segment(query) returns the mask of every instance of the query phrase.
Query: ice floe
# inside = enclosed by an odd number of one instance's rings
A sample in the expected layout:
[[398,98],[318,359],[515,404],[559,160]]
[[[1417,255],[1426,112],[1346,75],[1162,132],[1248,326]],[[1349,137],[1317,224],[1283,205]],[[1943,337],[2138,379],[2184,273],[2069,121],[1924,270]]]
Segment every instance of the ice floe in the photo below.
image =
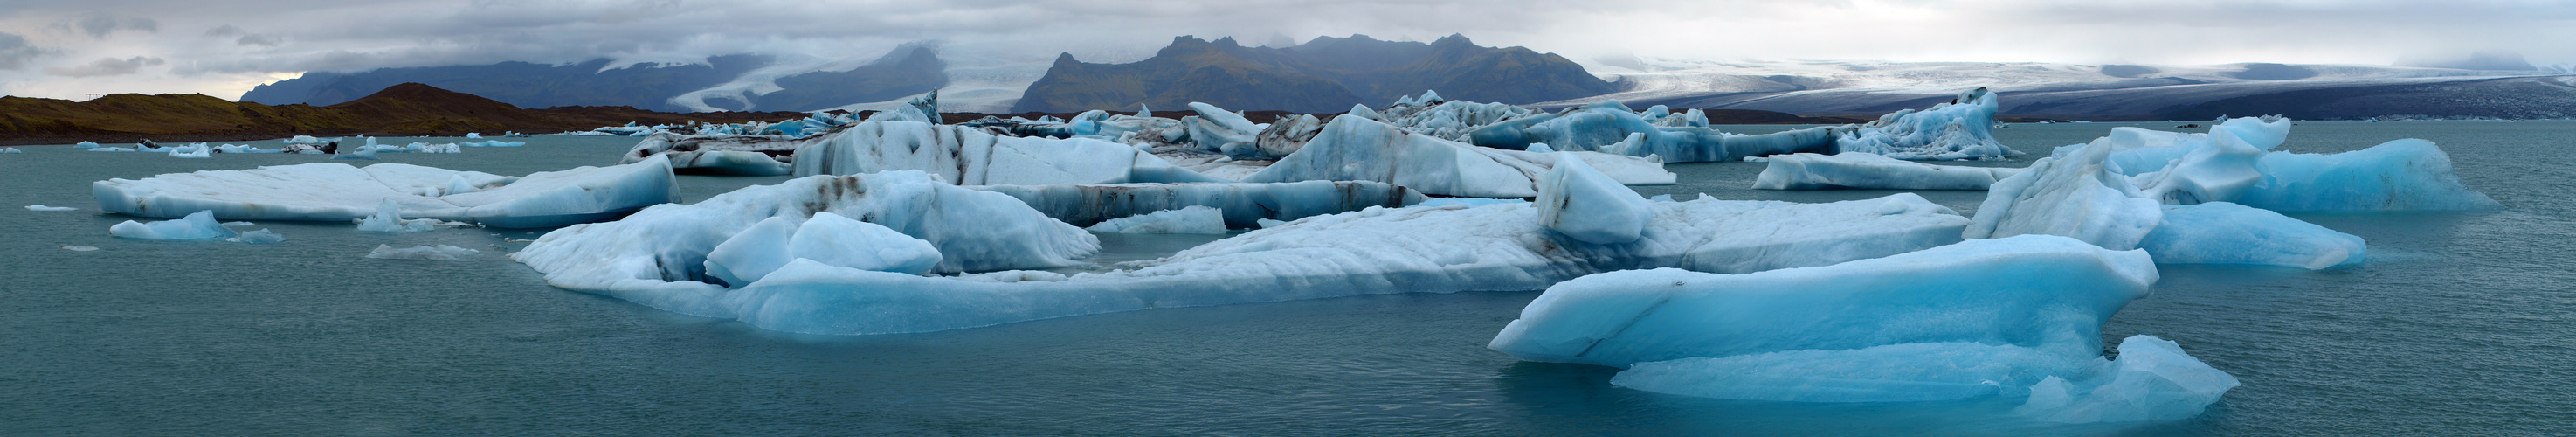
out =
[[1223,211],[1207,206],[1191,205],[1183,208],[1153,212],[1103,221],[1085,229],[1092,232],[1109,233],[1184,234],[1225,234],[1227,230]]
[[1832,155],[1805,153],[1768,156],[1766,167],[1756,178],[1752,188],[1778,190],[1853,189],[1937,190],[1985,190],[1996,181],[2020,172],[2019,168],[1955,166],[1934,165],[1896,159],[1864,152],[1844,152]]
[[[212,210],[217,218],[239,220],[346,221],[373,215],[386,200],[398,204],[400,216],[469,222],[492,227],[519,228],[548,227],[609,219],[647,206],[676,201],[675,183],[667,160],[658,158],[632,164],[604,167],[584,167],[512,177],[394,163],[376,164],[362,168],[332,162],[160,175],[139,180],[113,179],[93,183],[93,193],[104,211],[147,217],[171,217],[202,210]],[[460,179],[477,191],[450,194]]]
[[364,257],[378,259],[421,260],[463,260],[480,254],[478,250],[447,245],[428,245],[399,248],[381,244]]
[[1364,181],[1306,181],[1281,183],[1150,183],[1083,185],[1002,185],[966,187],[1010,195],[1051,217],[1078,226],[1087,226],[1111,219],[1193,206],[1205,206],[1221,210],[1226,228],[1257,228],[1260,220],[1290,221],[1306,217],[1354,211],[1370,207],[1400,207],[1423,202],[1425,198],[1419,191],[1380,182]]
[[200,240],[226,238],[235,236],[236,232],[217,223],[213,211],[201,211],[188,214],[181,219],[158,221],[143,223],[129,220],[111,226],[109,230],[111,235],[124,238],[170,240]]
[[74,211],[78,208],[68,207],[57,207],[40,204],[28,205],[24,208],[33,211],[59,212],[64,211]]
[[1549,288],[1491,341],[1489,347],[1524,360],[1587,363],[1626,368],[1611,383],[1640,390],[1729,399],[1816,402],[1920,402],[2002,397],[2025,401],[2014,413],[2044,421],[2097,422],[2174,419],[2196,415],[2239,382],[2157,338],[2139,335],[2123,341],[2120,360],[2103,360],[2100,335],[2104,321],[2134,299],[2144,297],[2159,275],[2145,251],[2114,251],[2060,236],[2026,236],[1965,242],[1916,252],[1830,265],[1739,274],[1714,274],[1665,269],[1604,273],[1571,280]]

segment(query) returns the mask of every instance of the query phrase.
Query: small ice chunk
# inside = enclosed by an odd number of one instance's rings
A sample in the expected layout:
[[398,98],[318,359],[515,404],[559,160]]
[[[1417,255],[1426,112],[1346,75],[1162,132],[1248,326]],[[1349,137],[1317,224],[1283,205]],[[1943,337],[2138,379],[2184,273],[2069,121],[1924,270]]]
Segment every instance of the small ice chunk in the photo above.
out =
[[263,228],[258,230],[245,232],[234,238],[228,239],[228,241],[239,242],[253,244],[268,244],[282,242],[285,238],[267,229]]
[[366,256],[367,258],[384,259],[427,260],[460,260],[480,254],[478,250],[446,245],[424,246],[417,246],[406,248],[397,248],[381,244]]
[[1144,234],[1226,234],[1222,210],[1205,206],[1192,205],[1180,209],[1159,211],[1140,215],[1108,220],[1087,228],[1090,232]]
[[213,218],[213,212],[209,210],[190,214],[181,219],[140,223],[130,220],[114,225],[110,229],[111,234],[118,237],[142,239],[195,240],[224,238],[233,236],[236,232],[224,227]]
[[33,211],[62,212],[60,211],[74,211],[78,208],[68,207],[57,207],[40,204],[29,205],[24,208]]
[[1260,227],[1265,229],[1285,225],[1290,222],[1270,219],[1264,219],[1257,219],[1256,222]]
[[88,141],[82,141],[73,146],[76,148],[96,148],[100,147],[100,144],[94,142]]
[[1654,212],[1648,201],[1624,185],[1593,169],[1581,159],[1576,159],[1565,153],[1538,183],[1537,203],[1539,224],[1581,241],[1596,244],[1618,244],[1637,241]]
[[408,232],[422,232],[431,230],[438,221],[434,219],[404,220],[400,215],[400,205],[391,198],[387,198],[382,202],[374,215],[357,219],[358,229],[364,232],[395,233]]
[[64,246],[59,246],[60,248],[72,251],[80,252],[93,251],[99,250],[99,248],[90,246],[85,246],[68,245]]

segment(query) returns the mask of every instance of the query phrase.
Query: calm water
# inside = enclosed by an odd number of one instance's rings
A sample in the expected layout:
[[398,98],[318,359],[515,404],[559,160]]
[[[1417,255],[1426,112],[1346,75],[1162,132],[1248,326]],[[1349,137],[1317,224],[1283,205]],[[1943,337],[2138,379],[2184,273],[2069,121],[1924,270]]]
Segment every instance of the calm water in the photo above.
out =
[[[1537,291],[1374,296],[1096,315],[940,333],[852,338],[778,334],[544,286],[536,273],[501,256],[536,232],[457,229],[406,235],[363,234],[345,224],[257,223],[290,239],[277,245],[122,240],[104,230],[127,217],[99,214],[87,188],[96,179],[316,161],[313,156],[221,155],[204,161],[36,146],[0,159],[0,434],[977,434],[1502,435],[1699,434],[2568,435],[2576,426],[2576,210],[2576,122],[2413,122],[2369,123],[2302,123],[2285,149],[2306,152],[2353,150],[2395,138],[2431,138],[2452,154],[2465,181],[2508,206],[2498,212],[2300,215],[2304,219],[2369,239],[2371,260],[2361,267],[2317,272],[2275,268],[2168,266],[2154,296],[2134,303],[2109,322],[2106,337],[2157,334],[2245,382],[2206,414],[2180,423],[2047,428],[1996,418],[1997,403],[1858,405],[1731,402],[1646,393],[1608,386],[1611,367],[1518,362],[1482,347]],[[460,155],[385,155],[389,161],[508,174],[612,163],[629,139],[546,137],[525,148],[477,148]],[[1674,164],[1684,184],[1639,191],[1813,202],[1881,196],[1879,191],[1747,191],[1759,163]],[[1997,132],[2010,146],[2035,152],[2100,136],[2116,124],[2016,125]],[[469,262],[362,259],[377,244],[447,244],[487,250]],[[1155,257],[1205,238],[1114,238],[1103,262]],[[682,178],[687,201],[782,178]],[[1926,197],[1970,214],[1983,192],[1925,192]],[[20,205],[81,207],[80,212],[32,212]]]

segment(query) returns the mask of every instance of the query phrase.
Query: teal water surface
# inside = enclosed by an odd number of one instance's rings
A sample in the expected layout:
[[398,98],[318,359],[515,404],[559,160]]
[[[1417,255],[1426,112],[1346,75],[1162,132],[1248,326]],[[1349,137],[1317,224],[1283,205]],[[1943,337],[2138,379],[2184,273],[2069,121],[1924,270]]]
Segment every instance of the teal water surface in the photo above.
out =
[[[106,227],[130,217],[99,213],[87,187],[93,180],[319,161],[312,155],[224,155],[202,160],[36,146],[0,159],[0,435],[321,434],[1485,435],[1678,435],[2095,434],[2158,435],[2570,435],[2576,425],[2576,224],[2576,122],[2303,122],[2283,149],[2304,152],[2348,151],[2399,138],[2432,139],[2452,154],[2463,180],[2507,205],[2490,212],[2306,214],[2294,216],[2369,239],[2369,263],[2322,271],[2256,267],[2166,266],[2154,293],[2110,319],[2107,342],[2138,333],[2163,337],[2245,382],[2200,417],[2176,422],[2065,427],[2021,423],[1999,416],[2009,401],[1920,404],[1812,404],[1724,401],[1640,392],[1608,385],[1612,367],[1518,362],[1482,346],[1538,291],[1372,296],[1105,314],[927,334],[845,337],[780,334],[545,286],[536,273],[503,257],[540,232],[466,228],[405,235],[365,234],[344,223],[259,222],[289,239],[276,245],[126,240],[108,237]],[[475,148],[456,155],[385,154],[386,161],[508,174],[612,163],[633,138],[540,137],[524,148]],[[1682,185],[1637,188],[1642,193],[1813,202],[1878,197],[1890,191],[1763,191],[1746,189],[1761,163],[1672,164]],[[2014,125],[1996,132],[2010,146],[2035,153],[2100,136],[2114,125],[2172,129],[2172,123]],[[363,259],[377,245],[446,244],[485,250],[464,262]],[[1100,263],[1149,258],[1217,237],[1112,238]],[[682,177],[685,201],[783,178]],[[1970,214],[1983,192],[1922,192],[1923,196]],[[30,203],[79,207],[75,212],[29,212]],[[1975,165],[2027,166],[2027,159]]]

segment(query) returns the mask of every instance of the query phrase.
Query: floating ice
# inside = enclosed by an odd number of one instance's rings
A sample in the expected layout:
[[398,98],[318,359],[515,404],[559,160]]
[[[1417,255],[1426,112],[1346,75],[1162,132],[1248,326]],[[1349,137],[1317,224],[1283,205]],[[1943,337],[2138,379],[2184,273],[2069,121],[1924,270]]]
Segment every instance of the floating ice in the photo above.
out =
[[800,140],[791,158],[795,175],[845,175],[897,170],[921,170],[959,185],[1042,185],[1138,182],[1222,182],[1173,168],[1169,162],[1126,145],[1085,138],[1064,139],[996,136],[978,128],[903,121],[871,121]]
[[2131,337],[2121,350],[2155,351],[2113,362],[2101,360],[2101,324],[2133,299],[2144,297],[2159,275],[2145,251],[2113,251],[2059,236],[2021,236],[1968,242],[1910,253],[1825,266],[1727,275],[1665,269],[1603,273],[1552,286],[1500,332],[1488,346],[1524,360],[1586,363],[1629,368],[1612,379],[1612,384],[1649,391],[1733,399],[1815,402],[1915,402],[1997,397],[2026,397],[2027,405],[2015,413],[2054,421],[2083,422],[2171,419],[2195,415],[2237,382],[2154,337]]
[[[93,192],[104,211],[147,217],[165,217],[201,210],[213,210],[218,217],[236,220],[344,221],[369,216],[387,199],[400,204],[400,216],[472,222],[487,226],[511,228],[548,227],[608,219],[648,206],[677,200],[667,160],[657,158],[633,164],[536,173],[517,178],[390,163],[361,168],[337,163],[313,163],[252,169],[166,174],[139,180],[115,179],[93,183]],[[446,193],[460,177],[478,190],[470,193]]]
[[110,229],[111,235],[124,238],[174,240],[196,240],[226,238],[236,235],[235,231],[225,228],[216,221],[212,211],[201,211],[187,215],[181,219],[141,223],[130,220],[113,225]]
[[456,144],[466,147],[520,147],[525,145],[525,142],[513,141],[488,140],[480,142],[461,142]]
[[432,230],[439,220],[432,219],[405,220],[400,217],[401,206],[389,197],[383,201],[373,215],[356,219],[358,230],[364,232],[391,233],[414,232],[424,232]]
[[1694,110],[1682,116],[1636,112],[1615,100],[1606,100],[1561,113],[1535,113],[1475,128],[1467,138],[1475,145],[1508,149],[1523,149],[1534,143],[1543,143],[1558,151],[1591,151],[1630,156],[1657,156],[1668,162],[1734,161],[1743,157],[1775,154],[1830,151],[1838,127],[1822,127],[1759,135],[1730,134],[1709,128],[1704,116]]
[[1098,250],[1098,237],[1040,214],[1010,196],[966,189],[942,183],[920,171],[895,171],[856,176],[823,176],[799,178],[776,185],[747,187],[691,205],[659,205],[614,222],[569,226],[549,233],[514,256],[547,275],[549,282],[562,287],[589,290],[618,290],[633,280],[656,283],[705,280],[704,256],[718,244],[769,217],[783,217],[802,222],[819,210],[891,228],[910,237],[930,241],[943,256],[936,271],[948,272],[1065,266]]
[[63,211],[74,211],[78,208],[68,207],[57,207],[37,204],[35,205],[28,205],[24,207],[27,209],[33,211],[60,212]]
[[168,156],[175,158],[212,158],[212,148],[205,143],[196,143],[191,145],[173,147],[168,149]]
[[405,248],[397,248],[381,244],[364,257],[378,259],[425,260],[462,260],[480,254],[478,250],[446,245],[424,246],[417,246]]
[[1753,189],[1790,190],[1839,189],[1950,190],[1985,190],[1996,181],[2020,172],[2020,168],[2005,168],[1933,165],[1901,160],[1864,152],[1846,152],[1833,155],[1805,153],[1769,156],[1767,167],[1756,177]]
[[775,158],[792,154],[796,147],[808,142],[784,141],[779,137],[728,135],[683,135],[665,132],[656,134],[640,141],[624,155],[623,163],[637,162],[655,155],[665,155],[672,161],[675,172],[685,174],[734,175],[745,176],[770,176],[790,174],[795,167]]
[[1438,195],[1481,197],[1535,197],[1537,180],[1558,160],[1568,157],[1578,158],[1624,185],[1675,184],[1675,174],[1664,171],[1658,161],[1596,153],[1559,153],[1545,154],[1471,146],[1413,133],[1360,117],[1337,117],[1297,152],[1244,179],[1245,182],[1288,182],[1310,180],[1360,180],[1384,182]]
[[1560,156],[1555,165],[1538,182],[1538,194],[1535,202],[1539,224],[1572,238],[1594,244],[1621,244],[1638,240],[1654,210],[1648,201],[1634,191],[1599,173],[1579,159]]
[[2031,234],[2068,236],[2114,250],[2131,249],[2161,222],[2162,211],[2155,200],[2146,199],[2121,176],[2105,168],[2104,161],[2115,149],[2109,145],[2098,141],[2090,145],[2037,161],[2023,171],[1993,184],[1965,234],[1967,238],[1995,238]]
[[[1019,271],[932,277],[855,270],[799,260],[736,290],[698,281],[702,274],[662,269],[684,264],[770,210],[797,211],[810,201],[800,197],[748,194],[775,191],[810,197],[817,187],[799,185],[775,190],[757,187],[705,201],[703,214],[749,215],[725,220],[675,220],[698,206],[660,206],[619,222],[576,226],[552,233],[516,256],[560,287],[594,291],[685,314],[736,319],[764,329],[822,334],[876,334],[948,330],[1049,318],[1163,307],[1231,304],[1388,293],[1536,289],[1583,274],[1631,268],[1678,267],[1720,272],[1742,272],[1825,264],[1913,251],[1956,241],[1967,219],[1911,194],[1829,204],[1713,200],[1653,203],[1655,217],[1636,242],[1599,246],[1564,237],[1538,225],[1536,208],[1527,203],[1446,207],[1370,208],[1355,212],[1310,217],[1211,243],[1162,259],[1122,264],[1127,270],[1072,275]],[[981,235],[1017,227],[974,226]],[[1040,238],[1001,238],[1016,244],[1040,243]],[[885,192],[871,186],[868,197]]]
[[2367,246],[2362,238],[2285,216],[2275,212],[2226,202],[2211,202],[2187,206],[2167,205],[2163,207],[2162,223],[2143,239],[2139,247],[2148,251],[2159,264],[2247,264],[2284,266],[2316,269],[2362,263]]
[[2017,153],[1995,141],[1992,135],[1993,116],[1999,109],[1998,96],[1983,87],[1961,92],[1953,101],[1919,111],[1908,109],[1888,114],[1874,121],[1841,132],[1834,138],[1835,152],[1865,152],[1899,159],[1930,160],[2002,159]]
[[23,151],[18,149],[14,147],[0,147],[0,154],[13,154],[24,153]]
[[96,148],[100,147],[100,144],[94,142],[88,141],[82,141],[74,145],[75,148]]
[[254,244],[271,244],[285,241],[284,237],[264,228],[258,230],[243,232],[237,237],[227,239],[227,241]]
[[96,147],[88,150],[92,152],[134,152],[138,150],[131,148],[107,147]]
[[95,251],[100,249],[92,246],[86,246],[67,245],[58,247],[67,250],[78,252]]
[[967,187],[1011,195],[1048,216],[1078,226],[1087,226],[1111,219],[1194,206],[1212,207],[1223,211],[1225,228],[1255,228],[1259,220],[1289,221],[1311,216],[1354,211],[1373,206],[1398,207],[1423,202],[1421,193],[1402,187],[1371,181],[1307,181],[1284,183],[1184,183],[1162,184],[1051,185],[1003,185]]
[[2264,179],[2235,200],[2247,206],[2282,211],[2454,210],[2482,210],[2502,208],[2495,200],[2464,185],[2458,178],[2447,154],[2430,142],[2418,139],[2405,139],[2387,142],[2364,150],[2325,155],[2273,152],[2265,155],[2256,164]]
[[1167,210],[1109,220],[1087,227],[1087,231],[1105,233],[1158,234],[1226,234],[1227,228],[1223,211],[1205,206],[1192,205],[1179,209]]
[[[1254,124],[1239,115],[1205,103],[1191,102],[1188,106],[1199,115],[1184,121],[1188,128],[1189,137],[1206,150],[1215,151],[1237,146],[1228,146],[1239,143],[1244,147],[1252,147],[1257,135],[1265,128]],[[1257,147],[1255,153],[1226,153],[1230,155],[1249,157],[1257,154]]]
[[939,264],[942,256],[931,243],[908,236],[880,225],[855,220],[830,212],[817,212],[801,223],[788,217],[776,216],[765,219],[725,240],[708,253],[704,265],[707,276],[727,284],[750,284],[794,260],[806,259],[832,266],[864,270],[914,274],[928,272]]

